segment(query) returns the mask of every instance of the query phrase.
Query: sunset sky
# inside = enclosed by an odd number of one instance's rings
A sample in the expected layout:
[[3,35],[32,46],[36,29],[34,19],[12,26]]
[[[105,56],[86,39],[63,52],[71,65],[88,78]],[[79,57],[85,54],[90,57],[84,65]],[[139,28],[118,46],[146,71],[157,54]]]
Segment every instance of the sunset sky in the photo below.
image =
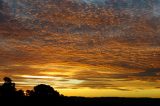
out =
[[38,84],[47,84],[52,86],[62,94],[69,96],[84,96],[91,97],[108,96],[131,97],[160,97],[160,0],[0,0],[0,80],[3,84],[3,77],[7,76],[12,78],[18,89],[31,89]]

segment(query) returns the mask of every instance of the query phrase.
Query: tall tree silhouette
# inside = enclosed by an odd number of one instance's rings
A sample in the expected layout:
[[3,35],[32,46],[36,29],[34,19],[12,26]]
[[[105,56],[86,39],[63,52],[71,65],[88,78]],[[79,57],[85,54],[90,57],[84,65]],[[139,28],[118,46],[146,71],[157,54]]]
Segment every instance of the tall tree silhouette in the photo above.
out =
[[6,77],[2,80],[4,80],[4,84],[0,87],[0,92],[1,96],[15,96],[16,94],[16,92],[15,83],[12,83],[12,80],[8,77]]

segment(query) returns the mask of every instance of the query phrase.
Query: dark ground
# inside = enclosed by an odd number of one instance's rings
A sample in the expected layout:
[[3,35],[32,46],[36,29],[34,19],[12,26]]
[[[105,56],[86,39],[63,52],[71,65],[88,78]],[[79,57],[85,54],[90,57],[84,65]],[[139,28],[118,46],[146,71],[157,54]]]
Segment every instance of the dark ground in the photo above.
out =
[[36,106],[40,105],[45,106],[160,106],[160,99],[146,98],[124,98],[110,97],[96,98],[92,98],[74,97],[63,97],[59,98],[47,97],[28,97],[8,98],[9,97],[0,99],[2,104],[2,101],[4,105],[2,106],[8,105],[8,104],[16,106],[17,105],[23,106],[25,105],[30,106],[34,105]]

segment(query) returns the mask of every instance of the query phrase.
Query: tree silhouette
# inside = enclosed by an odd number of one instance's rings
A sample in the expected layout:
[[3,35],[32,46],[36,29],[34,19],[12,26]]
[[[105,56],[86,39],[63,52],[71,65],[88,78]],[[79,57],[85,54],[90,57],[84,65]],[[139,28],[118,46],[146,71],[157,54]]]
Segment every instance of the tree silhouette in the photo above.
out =
[[25,94],[23,90],[20,90],[16,91],[16,96],[21,96],[21,97],[25,96]]
[[0,96],[8,96],[6,97],[10,96],[10,97],[14,96],[49,96],[56,97],[60,97],[59,91],[58,93],[53,87],[52,89],[52,87],[48,85],[42,84],[35,86],[33,90],[28,90],[26,91],[26,95],[25,94],[23,90],[19,90],[17,91],[15,87],[15,83],[12,83],[12,79],[8,77],[6,77],[2,80],[4,80],[4,84],[3,82],[2,86],[0,86]]
[[12,82],[11,78],[7,77],[5,77],[3,79],[5,84],[6,83],[12,83]]
[[[142,105],[156,106],[160,106],[160,99],[138,98],[105,98],[107,97],[99,98],[93,98],[75,97],[69,97],[61,95],[49,85],[42,84],[35,86],[33,90],[28,90],[26,91],[26,95],[24,94],[23,90],[20,90],[16,91],[15,84],[16,83],[12,83],[12,81],[9,77],[5,77],[4,79],[4,83],[0,87],[0,92],[1,104],[3,104],[8,105],[6,104],[11,103],[11,105],[17,105],[16,103],[23,105],[25,102],[27,106],[28,105],[45,105],[64,106],[89,106],[87,105],[92,106],[114,106],[118,105],[123,106],[130,106],[134,105],[135,106]],[[18,100],[16,97],[15,99],[15,95],[17,97],[18,95]],[[26,98],[25,96],[26,96],[30,96]],[[14,102],[11,101],[15,100],[14,101]],[[4,103],[3,102],[4,100]]]
[[12,80],[8,77],[6,77],[2,80],[4,80],[4,84],[0,87],[0,92],[1,96],[15,96],[16,94],[16,92],[15,83],[12,83]]
[[32,90],[26,90],[26,96],[33,96],[34,95],[34,91]]
[[57,91],[52,88],[51,86],[43,84],[41,84],[36,86],[35,85],[33,92],[32,91],[29,93],[33,94],[29,96],[48,96],[59,97],[60,95]]

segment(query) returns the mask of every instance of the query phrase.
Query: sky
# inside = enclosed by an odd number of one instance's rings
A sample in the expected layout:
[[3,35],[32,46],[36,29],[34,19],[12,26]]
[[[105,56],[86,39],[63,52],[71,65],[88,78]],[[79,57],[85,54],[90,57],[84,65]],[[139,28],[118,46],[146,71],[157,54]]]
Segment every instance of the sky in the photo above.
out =
[[115,97],[153,97],[155,98],[160,97],[160,26],[159,6],[160,4],[159,0],[80,0],[4,0],[0,0],[0,78],[0,82],[3,83],[3,77],[7,76],[12,78],[12,79],[16,84],[17,89],[31,89],[38,84],[47,84],[52,86],[62,94],[69,96],[74,96],[97,97],[104,96]]

